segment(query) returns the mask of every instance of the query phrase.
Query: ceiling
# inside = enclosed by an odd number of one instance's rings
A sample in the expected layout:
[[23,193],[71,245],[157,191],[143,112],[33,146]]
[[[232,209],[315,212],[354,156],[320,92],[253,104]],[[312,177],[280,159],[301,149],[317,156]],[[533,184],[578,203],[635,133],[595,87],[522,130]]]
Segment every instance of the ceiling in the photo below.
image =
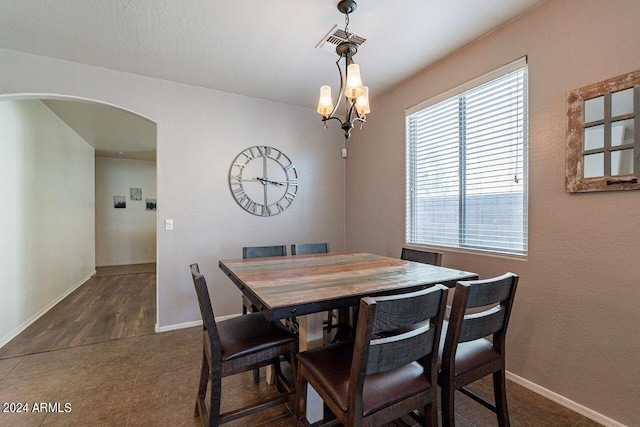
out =
[[107,105],[93,102],[73,100],[48,99],[41,101],[81,137],[95,148],[95,155],[99,157],[109,157],[156,161],[156,124],[147,119],[121,109]]
[[[4,0],[0,2],[0,47],[45,56],[304,107],[315,109],[320,85],[331,84],[335,94],[339,85],[335,62],[337,54],[314,48],[333,26],[344,27],[344,16],[335,8],[339,0],[242,0],[232,1],[210,0]],[[447,55],[542,3],[547,0],[361,0],[356,11],[350,15],[350,29],[367,38],[354,59],[360,65],[363,82],[369,86],[374,111],[375,96]]]

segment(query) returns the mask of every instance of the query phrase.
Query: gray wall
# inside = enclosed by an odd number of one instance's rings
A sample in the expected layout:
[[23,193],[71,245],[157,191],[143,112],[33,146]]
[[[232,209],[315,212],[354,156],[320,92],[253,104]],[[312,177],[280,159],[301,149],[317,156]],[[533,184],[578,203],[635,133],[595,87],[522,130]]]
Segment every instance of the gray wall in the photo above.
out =
[[404,242],[405,194],[405,109],[526,55],[529,60],[530,139],[529,144],[529,256],[525,259],[476,254],[460,251],[444,251],[443,264],[477,272],[484,278],[510,271],[521,276],[507,342],[507,369],[531,387],[541,386],[545,393],[579,409],[625,424],[638,426],[640,421],[640,336],[637,331],[640,320],[640,270],[638,236],[640,225],[640,191],[590,194],[566,194],[564,188],[567,91],[640,69],[640,48],[637,19],[640,14],[640,2],[633,0],[601,1],[553,0],[469,45],[372,101],[372,114],[365,133],[354,133],[347,165],[347,248],[397,257]]

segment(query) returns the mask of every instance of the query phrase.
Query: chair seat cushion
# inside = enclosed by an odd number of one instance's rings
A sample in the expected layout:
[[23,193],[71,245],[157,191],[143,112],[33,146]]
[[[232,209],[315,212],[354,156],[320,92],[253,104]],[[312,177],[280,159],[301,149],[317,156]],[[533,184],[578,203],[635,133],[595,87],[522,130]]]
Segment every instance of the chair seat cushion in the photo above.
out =
[[[367,416],[393,404],[431,388],[431,384],[420,364],[414,362],[402,367],[386,372],[369,375],[365,379],[363,390],[363,415]],[[353,353],[353,344],[349,342],[343,342],[311,351],[300,353],[298,359],[340,408],[346,413],[348,404],[348,386]]]
[[271,348],[297,341],[297,337],[295,335],[279,325],[266,319],[261,313],[253,313],[217,322],[217,326],[222,352],[222,360],[225,361],[241,357]]
[[[476,368],[501,359],[500,355],[493,347],[492,343],[484,338],[458,344],[455,359],[455,371],[454,376],[458,376],[466,373]],[[438,366],[441,366],[443,351],[448,325],[448,321],[444,321],[443,326],[438,357]]]

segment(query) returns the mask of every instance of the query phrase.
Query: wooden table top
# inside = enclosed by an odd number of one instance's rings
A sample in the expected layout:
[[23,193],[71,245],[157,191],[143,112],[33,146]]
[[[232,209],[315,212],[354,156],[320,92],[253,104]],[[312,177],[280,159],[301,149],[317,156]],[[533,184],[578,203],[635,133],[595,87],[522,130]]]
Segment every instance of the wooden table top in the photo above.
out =
[[308,314],[333,309],[357,305],[361,297],[414,291],[439,283],[452,287],[459,280],[477,280],[477,274],[468,272],[366,253],[353,252],[245,259],[221,260],[218,265],[240,290],[261,310],[266,310],[272,320]]

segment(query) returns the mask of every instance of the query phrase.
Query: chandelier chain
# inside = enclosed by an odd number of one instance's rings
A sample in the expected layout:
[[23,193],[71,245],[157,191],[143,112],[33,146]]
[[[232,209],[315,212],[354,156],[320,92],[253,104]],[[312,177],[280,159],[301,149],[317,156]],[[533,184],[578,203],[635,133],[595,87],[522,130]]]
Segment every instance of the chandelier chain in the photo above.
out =
[[347,40],[350,40],[351,36],[351,34],[349,31],[349,14],[347,13],[345,13],[345,36]]

